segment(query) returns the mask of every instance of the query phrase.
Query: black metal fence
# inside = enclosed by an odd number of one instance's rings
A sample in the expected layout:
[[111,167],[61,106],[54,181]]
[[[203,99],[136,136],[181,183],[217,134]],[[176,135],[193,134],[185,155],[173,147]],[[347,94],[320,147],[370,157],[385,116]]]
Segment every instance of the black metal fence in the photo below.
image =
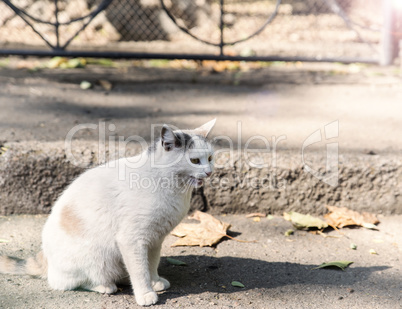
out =
[[[381,0],[0,0],[0,54],[6,54],[50,56],[55,55],[122,58],[211,59],[337,61],[342,62],[378,62],[381,54],[381,41],[384,36],[383,21],[384,12]],[[398,40],[399,34],[394,28],[391,33],[393,43]]]

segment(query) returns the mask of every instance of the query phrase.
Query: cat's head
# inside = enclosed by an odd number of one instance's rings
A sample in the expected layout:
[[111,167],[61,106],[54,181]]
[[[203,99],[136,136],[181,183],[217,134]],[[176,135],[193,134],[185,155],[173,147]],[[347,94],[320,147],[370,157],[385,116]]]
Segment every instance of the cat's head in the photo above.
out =
[[214,156],[212,144],[206,138],[216,123],[216,118],[195,129],[191,130],[174,130],[168,125],[163,125],[161,132],[161,138],[159,142],[160,152],[165,162],[170,163],[174,162],[171,166],[179,176],[184,177],[188,184],[197,187],[201,186],[203,183],[203,179],[210,176],[213,172]]

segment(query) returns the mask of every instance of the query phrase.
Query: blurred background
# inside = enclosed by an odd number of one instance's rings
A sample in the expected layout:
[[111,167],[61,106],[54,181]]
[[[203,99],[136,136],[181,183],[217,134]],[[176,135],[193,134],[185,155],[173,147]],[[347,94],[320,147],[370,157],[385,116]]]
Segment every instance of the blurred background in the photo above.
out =
[[[228,0],[224,1],[216,0],[78,0],[2,0],[0,4],[0,49],[16,50],[45,49],[52,47],[58,49],[95,51],[99,53],[111,51],[117,52],[179,54],[210,54],[215,55],[221,52],[230,56],[246,56],[275,57],[292,60],[296,57],[300,59],[346,61],[378,62],[381,56],[383,43],[392,55],[387,57],[394,59],[398,56],[396,48],[401,37],[398,15],[402,5],[400,0]],[[386,40],[391,35],[392,44]]]

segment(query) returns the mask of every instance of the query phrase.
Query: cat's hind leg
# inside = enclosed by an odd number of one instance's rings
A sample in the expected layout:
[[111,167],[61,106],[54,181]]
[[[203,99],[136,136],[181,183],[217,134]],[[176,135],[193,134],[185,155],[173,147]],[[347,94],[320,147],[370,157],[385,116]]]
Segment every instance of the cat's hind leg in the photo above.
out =
[[116,284],[121,285],[127,286],[131,286],[131,283],[129,275],[127,274],[126,276],[122,277],[117,280]]
[[87,290],[97,292],[103,294],[112,294],[116,292],[117,291],[117,287],[116,284],[112,283],[105,285],[86,285],[81,287],[85,290]]
[[86,281],[84,277],[77,276],[77,275],[67,271],[63,271],[49,264],[48,273],[47,279],[50,286],[52,288],[56,290],[60,290],[64,291],[69,290],[73,290],[79,288],[84,281]]
[[91,282],[91,281],[84,272],[77,269],[71,270],[70,271],[62,270],[51,265],[49,265],[48,276],[48,280],[49,284],[53,289],[60,290],[69,290],[82,289],[96,292],[104,294],[111,294],[117,292],[117,285],[113,282],[100,284]]

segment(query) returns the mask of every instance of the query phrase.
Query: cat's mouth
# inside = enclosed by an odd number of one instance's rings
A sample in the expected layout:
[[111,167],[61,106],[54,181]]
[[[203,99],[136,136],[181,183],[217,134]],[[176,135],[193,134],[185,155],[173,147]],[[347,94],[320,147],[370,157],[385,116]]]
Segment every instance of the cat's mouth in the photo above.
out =
[[190,179],[191,185],[196,186],[197,186],[197,187],[202,185],[203,183],[203,179],[198,178],[191,176],[190,175]]

